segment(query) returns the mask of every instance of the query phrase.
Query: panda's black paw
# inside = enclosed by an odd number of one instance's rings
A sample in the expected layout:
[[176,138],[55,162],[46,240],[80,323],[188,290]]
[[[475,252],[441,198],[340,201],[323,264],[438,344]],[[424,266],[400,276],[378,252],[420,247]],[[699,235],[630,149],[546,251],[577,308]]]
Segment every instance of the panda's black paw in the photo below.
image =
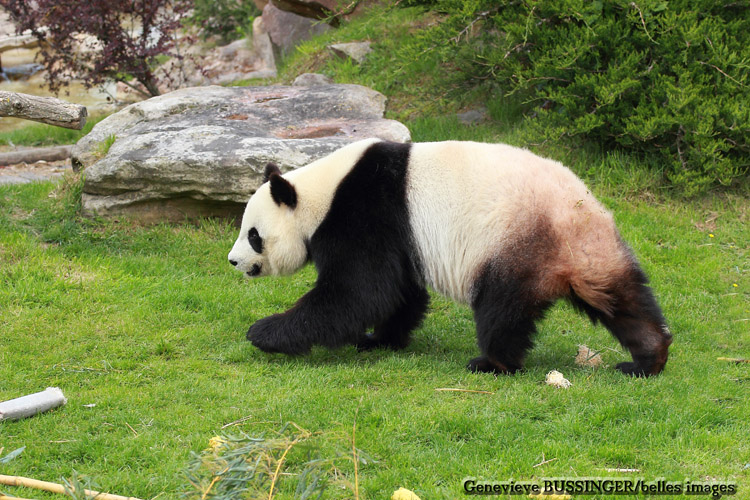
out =
[[295,340],[292,335],[290,335],[283,315],[274,315],[262,319],[253,324],[247,332],[246,337],[254,346],[265,352],[272,353],[281,353],[291,355],[297,355],[306,353],[310,350],[310,346]]
[[382,347],[386,347],[386,345],[381,339],[376,337],[371,333],[364,335],[360,337],[354,345],[357,350],[361,352],[373,350]]
[[648,375],[645,370],[637,364],[633,362],[621,362],[614,367],[623,373],[623,374],[638,377],[644,377]]
[[493,373],[499,375],[512,374],[519,370],[519,367],[510,367],[484,356],[480,356],[469,361],[467,369],[472,372]]
[[401,350],[407,347],[409,344],[410,339],[408,335],[403,335],[399,337],[392,336],[388,337],[374,333],[369,333],[361,336],[354,344],[358,351],[368,351],[379,348],[388,349],[395,351]]

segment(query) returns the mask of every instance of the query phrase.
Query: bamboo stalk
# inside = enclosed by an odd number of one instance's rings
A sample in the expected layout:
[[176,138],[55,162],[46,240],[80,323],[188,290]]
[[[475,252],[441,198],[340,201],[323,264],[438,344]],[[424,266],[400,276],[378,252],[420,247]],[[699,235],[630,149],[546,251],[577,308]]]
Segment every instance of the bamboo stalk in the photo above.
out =
[[[14,476],[0,475],[0,484],[12,486],[19,486],[61,494],[66,494],[65,487],[61,484],[43,481],[19,476]],[[127,497],[113,494],[105,493],[89,490],[84,490],[86,495],[94,497],[98,500],[141,500],[135,497]]]
[[485,394],[494,395],[494,393],[489,391],[479,390],[475,390],[456,388],[436,388],[435,391],[446,392],[457,392],[472,393]]
[[718,356],[717,360],[739,364],[744,363],[750,363],[750,359],[737,358],[719,357]]
[[0,500],[31,500],[29,499],[23,499],[25,498],[7,496],[0,494]]

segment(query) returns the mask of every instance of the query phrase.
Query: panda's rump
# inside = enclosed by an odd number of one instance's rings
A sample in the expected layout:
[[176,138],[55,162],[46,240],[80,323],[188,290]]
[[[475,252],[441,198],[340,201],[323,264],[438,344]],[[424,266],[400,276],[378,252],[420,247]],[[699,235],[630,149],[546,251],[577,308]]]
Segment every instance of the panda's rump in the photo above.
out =
[[629,252],[620,240],[610,214],[596,200],[577,177],[561,164],[511,146],[461,142],[413,144],[411,155],[407,193],[411,225],[426,281],[439,292],[463,302],[472,302],[473,288],[481,273],[500,268],[525,275],[532,284],[538,300],[551,300],[566,295],[572,289],[606,309],[610,297],[603,291],[608,281],[624,272],[629,262]]

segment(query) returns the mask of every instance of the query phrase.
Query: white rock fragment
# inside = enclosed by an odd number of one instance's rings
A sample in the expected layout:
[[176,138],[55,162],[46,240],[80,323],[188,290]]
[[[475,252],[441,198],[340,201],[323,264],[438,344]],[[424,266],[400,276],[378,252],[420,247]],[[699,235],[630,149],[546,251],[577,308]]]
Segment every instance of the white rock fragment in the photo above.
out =
[[0,421],[5,420],[14,420],[28,417],[66,404],[67,400],[60,389],[56,387],[50,387],[44,391],[6,401],[0,403]]
[[555,387],[560,388],[568,388],[573,384],[568,380],[566,379],[561,372],[554,370],[548,373],[546,377],[546,383]]

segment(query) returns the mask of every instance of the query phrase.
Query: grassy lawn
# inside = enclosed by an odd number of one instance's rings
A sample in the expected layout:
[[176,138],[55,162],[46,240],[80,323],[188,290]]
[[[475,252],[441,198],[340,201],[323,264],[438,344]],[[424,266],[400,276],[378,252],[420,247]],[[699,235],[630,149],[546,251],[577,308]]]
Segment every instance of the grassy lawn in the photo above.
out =
[[[750,455],[748,436],[750,366],[719,361],[718,357],[750,357],[748,266],[748,198],[728,195],[693,204],[673,200],[647,201],[630,197],[602,196],[650,276],[675,337],[665,373],[649,380],[625,378],[611,367],[628,357],[606,331],[589,323],[565,304],[558,305],[544,321],[524,373],[506,377],[467,373],[463,364],[476,353],[471,311],[435,295],[429,316],[410,347],[402,352],[315,349],[311,356],[293,359],[259,352],[243,339],[247,327],[260,317],[289,308],[315,281],[312,267],[291,278],[245,280],[225,262],[236,230],[225,222],[143,228],[126,222],[82,220],[75,215],[75,181],[67,187],[37,184],[0,188],[0,401],[59,385],[69,400],[66,407],[25,420],[0,423],[0,457],[25,445],[22,455],[0,466],[0,473],[56,481],[79,473],[105,490],[145,498],[175,498],[192,488],[183,474],[194,452],[200,453],[214,436],[228,433],[271,436],[287,421],[317,434],[309,445],[325,458],[349,450],[356,418],[356,446],[378,462],[358,465],[359,498],[386,498],[401,485],[427,499],[459,497],[464,476],[498,480],[567,476],[628,476],[608,469],[640,469],[631,477],[738,481],[741,498],[747,498]],[[354,470],[351,460],[340,463],[326,498],[352,498]],[[573,359],[580,342],[600,351],[606,366],[597,369],[577,367]],[[543,384],[547,371],[559,369],[574,385],[566,391]],[[278,498],[293,498],[296,477],[285,475],[277,486]],[[53,498],[37,491],[1,487],[0,491],[29,498]],[[306,459],[302,452],[289,454],[290,468]],[[440,392],[439,387],[491,392]]]
[[[716,358],[750,358],[750,198],[739,190],[689,202],[681,201],[660,182],[659,168],[643,169],[631,158],[617,153],[546,148],[537,151],[572,164],[611,211],[649,276],[675,338],[664,374],[649,380],[626,378],[613,365],[630,358],[603,327],[595,327],[565,303],[557,304],[542,323],[524,372],[506,377],[469,373],[463,366],[477,354],[472,311],[434,294],[430,314],[406,351],[316,350],[297,359],[261,353],[244,340],[246,330],[257,319],[289,308],[315,282],[315,270],[309,267],[293,277],[245,280],[226,260],[237,230],[225,221],[144,227],[125,221],[86,220],[76,215],[80,182],[71,177],[61,186],[38,184],[0,187],[0,402],[58,385],[69,399],[65,407],[21,421],[0,422],[0,458],[24,446],[22,454],[0,466],[0,473],[54,481],[78,476],[104,491],[142,498],[202,498],[185,475],[195,456],[216,445],[214,437],[274,436],[289,421],[312,434],[285,455],[288,475],[278,476],[273,497],[291,500],[308,459],[332,459],[324,498],[388,499],[399,486],[411,489],[424,500],[461,498],[464,477],[502,481],[562,477],[628,477],[677,481],[735,481],[741,489],[735,498],[750,498],[750,364],[733,364]],[[407,121],[415,141],[465,139],[522,143],[517,106],[496,100],[489,104],[490,123],[472,127],[460,126],[451,113],[476,103],[477,96],[448,81],[437,82],[453,89],[447,97],[433,98],[435,79],[429,54],[410,53],[413,47],[399,42],[414,30],[409,9],[360,21],[308,43],[280,69],[282,81],[304,71],[324,71],[340,82],[368,84],[389,96],[389,116]],[[324,44],[348,39],[379,39],[368,65],[360,67],[327,55]],[[578,367],[573,360],[581,343],[601,352],[605,364],[598,368]],[[0,493],[41,500],[57,497],[37,490],[0,486]],[[544,385],[545,374],[557,368],[574,384],[567,390]],[[12,142],[44,143],[47,131],[39,129],[28,139],[11,138]],[[368,460],[355,466],[351,459],[353,438]],[[408,65],[393,65],[390,58],[413,61]],[[203,474],[203,492],[212,478]],[[281,453],[292,443],[281,440]]]

